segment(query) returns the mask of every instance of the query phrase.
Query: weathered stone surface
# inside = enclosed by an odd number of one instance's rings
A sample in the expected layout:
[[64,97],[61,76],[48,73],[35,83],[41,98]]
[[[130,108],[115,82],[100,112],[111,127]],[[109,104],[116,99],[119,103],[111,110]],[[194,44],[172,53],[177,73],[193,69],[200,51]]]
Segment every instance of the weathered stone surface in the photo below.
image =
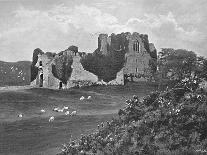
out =
[[99,43],[98,45],[99,51],[102,53],[100,54],[107,55],[108,52],[107,47],[108,43],[107,38],[108,40],[108,35],[106,34],[100,34],[98,38],[98,43]]
[[[88,71],[85,70],[80,62],[81,58],[79,54],[77,52],[77,55],[73,57],[73,62],[72,66],[71,66],[73,70],[68,82],[67,85],[68,88],[76,86],[89,85],[92,83],[94,83],[98,81],[98,77],[92,73]],[[85,81],[86,82],[81,82],[81,81]]]
[[[130,34],[127,35],[127,39],[129,40],[128,50],[125,56],[126,59],[124,71],[124,74],[132,74],[136,76],[136,75],[143,74],[147,74],[147,72],[146,72],[149,68],[149,61],[151,58],[149,51],[148,52],[145,48],[146,46],[144,41],[143,43],[143,38],[141,37],[142,35],[137,34],[139,33],[133,33],[132,35]],[[135,49],[135,45],[137,45],[138,49]],[[146,39],[146,36],[145,37]]]
[[44,52],[40,49],[38,48],[34,50],[33,55],[33,60],[31,66],[31,82],[36,79],[36,78],[38,74],[38,68],[35,66],[38,60],[38,55],[40,54],[44,54]]
[[[38,58],[36,65],[35,65],[38,69],[38,74],[36,79],[32,82],[31,81],[31,86],[40,86],[40,75],[43,74],[43,83],[42,87],[47,88],[52,88],[56,89],[60,87],[59,86],[60,80],[54,77],[53,73],[52,72],[52,65],[54,62],[54,61],[53,57],[48,57],[48,55],[44,54],[40,54],[39,53]],[[40,65],[41,64],[43,65]]]
[[[33,75],[39,74],[36,77],[35,81],[31,82],[31,85],[40,85],[40,75],[43,74],[43,87],[56,88],[62,87],[63,88],[78,87],[95,84],[93,83],[108,85],[117,85],[124,84],[124,76],[127,75],[131,80],[136,81],[144,81],[150,79],[153,75],[156,70],[157,51],[152,43],[149,43],[147,35],[140,34],[136,32],[132,34],[128,32],[115,35],[116,34],[111,34],[111,37],[106,34],[100,34],[98,41],[98,48],[91,54],[87,54],[83,52],[78,52],[78,48],[75,46],[70,46],[67,50],[59,52],[58,54],[50,53],[45,53],[45,54],[38,50],[35,53],[39,53],[38,57],[33,57],[35,65],[33,63],[33,68],[39,68]],[[40,66],[40,61],[42,61],[42,66]]]

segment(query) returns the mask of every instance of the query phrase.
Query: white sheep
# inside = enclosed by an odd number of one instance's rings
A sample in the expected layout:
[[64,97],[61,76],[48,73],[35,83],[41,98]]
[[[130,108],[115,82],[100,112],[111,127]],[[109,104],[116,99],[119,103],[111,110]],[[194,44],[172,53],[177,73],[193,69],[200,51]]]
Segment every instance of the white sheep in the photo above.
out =
[[90,97],[89,95],[87,99],[91,99],[91,95]]
[[55,121],[54,120],[54,116],[52,116],[49,118],[49,122]]
[[71,112],[67,111],[66,110],[65,115],[69,115],[70,113]]
[[77,114],[77,111],[72,111],[70,115],[73,116]]
[[58,112],[59,108],[60,107],[57,107],[52,110]]
[[23,116],[23,114],[19,114],[18,117],[22,118]]
[[57,111],[59,112],[63,112],[64,111],[64,107],[63,109],[58,109]]
[[63,109],[68,110],[69,108],[70,107],[64,106]]
[[45,110],[43,109],[39,110],[43,113],[45,113]]
[[80,99],[81,101],[85,99],[85,97],[83,95]]

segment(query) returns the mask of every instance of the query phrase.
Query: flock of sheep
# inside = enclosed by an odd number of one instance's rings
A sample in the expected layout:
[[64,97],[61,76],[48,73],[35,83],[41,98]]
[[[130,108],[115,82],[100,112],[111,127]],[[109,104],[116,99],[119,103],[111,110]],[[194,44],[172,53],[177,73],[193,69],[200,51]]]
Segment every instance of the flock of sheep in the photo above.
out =
[[[77,115],[77,111],[73,111],[70,113],[69,109],[68,111],[69,107],[65,106],[63,108],[55,107],[53,110],[53,111],[58,112],[65,112],[65,115],[69,115],[72,116]],[[80,101],[82,101],[86,99],[90,100],[91,98],[91,96],[89,96],[86,98],[83,96],[81,96],[80,99]],[[52,116],[49,118],[49,122],[53,122],[55,118],[56,117]],[[45,113],[46,111],[43,109],[40,110],[41,113]],[[21,114],[18,115],[19,118],[22,118],[23,116],[22,112]]]

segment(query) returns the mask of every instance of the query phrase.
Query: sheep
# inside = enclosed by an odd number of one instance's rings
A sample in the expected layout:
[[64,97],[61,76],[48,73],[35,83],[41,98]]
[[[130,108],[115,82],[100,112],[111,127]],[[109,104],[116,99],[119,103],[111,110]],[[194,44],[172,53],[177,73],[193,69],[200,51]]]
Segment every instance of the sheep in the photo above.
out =
[[23,116],[23,114],[19,114],[18,117],[22,118]]
[[69,108],[70,107],[64,106],[63,109],[68,110]]
[[54,120],[54,116],[52,116],[49,118],[49,122],[55,121]]
[[85,99],[84,95],[83,97],[82,95],[80,99],[81,101]]
[[45,113],[45,110],[43,109],[39,110],[43,113]]
[[71,112],[67,111],[66,110],[65,115],[69,115],[70,113]]
[[58,109],[57,112],[63,112],[64,111],[64,107],[63,109]]
[[52,110],[58,112],[59,108],[60,107],[57,107]]
[[70,115],[73,116],[77,114],[77,111],[72,111]]
[[87,99],[91,99],[91,95],[90,97],[89,95]]

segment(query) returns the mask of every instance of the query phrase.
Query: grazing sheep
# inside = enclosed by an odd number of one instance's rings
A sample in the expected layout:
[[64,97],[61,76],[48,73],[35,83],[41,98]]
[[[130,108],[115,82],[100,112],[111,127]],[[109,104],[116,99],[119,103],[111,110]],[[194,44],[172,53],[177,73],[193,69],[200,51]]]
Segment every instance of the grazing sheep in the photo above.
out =
[[64,112],[64,108],[62,109],[58,109],[58,112]]
[[57,107],[52,110],[58,112],[59,108],[60,107]]
[[70,107],[64,106],[63,109],[68,110],[69,108]]
[[91,99],[91,95],[90,97],[89,95],[87,99]]
[[70,113],[71,112],[67,111],[66,110],[65,115],[69,115]]
[[72,111],[70,115],[73,116],[77,114],[77,111]]
[[54,120],[54,116],[52,116],[49,118],[49,122],[55,121]]
[[43,113],[45,113],[45,110],[43,109],[39,110]]
[[80,99],[81,101],[85,99],[84,95],[83,97],[82,95]]
[[18,117],[22,118],[23,116],[23,114],[19,114]]

